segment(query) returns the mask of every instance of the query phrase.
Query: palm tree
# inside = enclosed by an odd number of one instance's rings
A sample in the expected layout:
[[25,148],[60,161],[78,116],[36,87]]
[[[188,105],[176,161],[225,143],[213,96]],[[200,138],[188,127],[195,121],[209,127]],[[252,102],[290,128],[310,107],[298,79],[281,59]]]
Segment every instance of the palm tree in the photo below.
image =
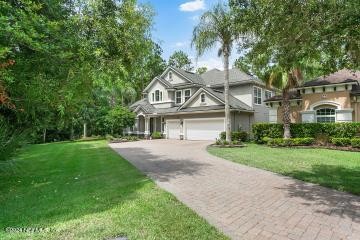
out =
[[233,18],[228,7],[226,5],[219,3],[210,10],[206,12],[201,16],[199,24],[193,29],[192,46],[195,46],[198,56],[204,55],[204,52],[214,47],[218,44],[220,44],[220,48],[218,52],[218,57],[223,56],[223,61],[225,73],[224,85],[225,103],[225,111],[226,133],[226,141],[231,141],[231,136],[230,132],[231,126],[230,118],[229,95],[229,58],[234,41],[237,39],[237,30],[233,23]]
[[290,101],[290,91],[301,84],[303,79],[302,74],[299,67],[294,68],[285,70],[279,67],[273,67],[270,72],[269,78],[265,79],[265,83],[270,87],[275,87],[282,91],[282,113],[284,133],[284,138],[291,138],[290,126],[291,122],[291,118],[290,114],[291,110]]

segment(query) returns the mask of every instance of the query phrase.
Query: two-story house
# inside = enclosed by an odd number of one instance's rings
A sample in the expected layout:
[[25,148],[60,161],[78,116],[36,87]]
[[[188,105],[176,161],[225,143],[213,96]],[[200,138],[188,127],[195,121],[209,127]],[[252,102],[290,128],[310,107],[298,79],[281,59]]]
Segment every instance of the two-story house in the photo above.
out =
[[[290,115],[292,123],[307,122],[360,122],[360,71],[344,69],[325,76],[321,76],[313,80],[306,82],[300,86],[292,90],[290,95],[291,111]],[[283,96],[279,95],[265,100],[266,104],[270,107],[269,117],[269,121],[273,123],[282,123],[282,109],[281,104]]]
[[[162,132],[166,138],[171,139],[204,140],[215,140],[225,128],[224,114],[224,71],[214,69],[200,75],[172,67],[168,67],[160,76],[154,78],[143,91],[144,98],[134,103],[130,107],[136,114],[136,124],[132,129],[128,129],[129,133],[140,135],[148,136],[155,131]],[[232,69],[229,71],[230,93],[229,97],[231,116],[231,127],[232,131],[242,130],[250,131],[252,124],[256,122],[268,122],[268,107],[264,104],[264,100],[273,96],[273,91],[266,88],[262,81],[254,77],[244,73],[237,69]]]

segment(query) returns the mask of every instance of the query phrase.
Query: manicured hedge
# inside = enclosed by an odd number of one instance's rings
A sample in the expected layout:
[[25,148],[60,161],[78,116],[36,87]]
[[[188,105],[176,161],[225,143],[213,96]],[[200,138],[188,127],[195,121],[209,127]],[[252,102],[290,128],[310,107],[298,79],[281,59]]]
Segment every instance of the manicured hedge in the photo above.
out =
[[351,139],[349,138],[331,138],[331,143],[335,145],[336,146],[349,146],[351,143]]
[[289,139],[279,138],[265,138],[265,140],[269,146],[306,146],[310,145],[314,143],[314,138],[293,138]]
[[[330,137],[337,138],[352,138],[359,134],[360,134],[360,122],[350,122],[348,123],[299,123],[291,124],[290,128],[292,137],[295,138],[308,138],[306,137],[315,138],[320,134],[325,134]],[[255,141],[262,142],[263,137],[274,138],[283,138],[283,124],[258,123],[253,125],[253,132]]]
[[354,148],[360,148],[360,138],[355,138],[351,139],[351,146]]
[[[249,138],[249,134],[247,132],[243,131],[234,131],[232,132],[231,133],[231,140],[236,141],[246,142]],[[225,132],[221,132],[220,137],[222,140],[226,139],[226,134]]]

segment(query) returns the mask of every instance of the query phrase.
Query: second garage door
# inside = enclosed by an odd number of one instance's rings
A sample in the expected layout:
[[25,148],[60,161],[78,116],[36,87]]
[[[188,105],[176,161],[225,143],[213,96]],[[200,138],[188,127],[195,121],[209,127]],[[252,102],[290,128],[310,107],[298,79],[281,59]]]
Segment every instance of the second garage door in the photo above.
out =
[[180,120],[168,120],[167,122],[166,120],[167,130],[167,138],[170,139],[180,139]]
[[224,119],[222,118],[216,118],[212,119],[188,119],[184,120],[185,124],[185,139],[190,140],[214,140],[219,137],[220,133],[224,131]]

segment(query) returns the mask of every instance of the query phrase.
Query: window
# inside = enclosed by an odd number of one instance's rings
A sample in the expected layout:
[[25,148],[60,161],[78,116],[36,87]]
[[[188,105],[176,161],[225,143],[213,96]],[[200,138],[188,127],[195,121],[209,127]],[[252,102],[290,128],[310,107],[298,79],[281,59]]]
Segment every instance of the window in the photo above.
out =
[[260,104],[262,103],[261,94],[262,90],[261,92],[262,89],[258,87],[254,87],[254,103],[256,104]]
[[182,91],[176,91],[175,96],[175,100],[176,104],[180,104],[182,101]]
[[336,113],[334,108],[322,108],[317,110],[316,111],[316,118],[317,122],[335,122]]
[[272,96],[272,92],[268,90],[265,90],[265,100],[271,98]]
[[157,102],[162,101],[162,92],[160,90],[156,90],[155,93],[155,101]]
[[205,95],[203,92],[200,96],[201,103],[205,103],[205,99],[206,101],[205,96]]
[[170,72],[169,71],[168,76],[169,81],[172,81],[173,80],[172,76],[172,72]]
[[191,90],[190,89],[186,89],[185,91],[184,89],[184,100],[185,102],[189,99],[191,94]]
[[156,101],[155,100],[155,95],[156,94],[152,93],[152,102]]

